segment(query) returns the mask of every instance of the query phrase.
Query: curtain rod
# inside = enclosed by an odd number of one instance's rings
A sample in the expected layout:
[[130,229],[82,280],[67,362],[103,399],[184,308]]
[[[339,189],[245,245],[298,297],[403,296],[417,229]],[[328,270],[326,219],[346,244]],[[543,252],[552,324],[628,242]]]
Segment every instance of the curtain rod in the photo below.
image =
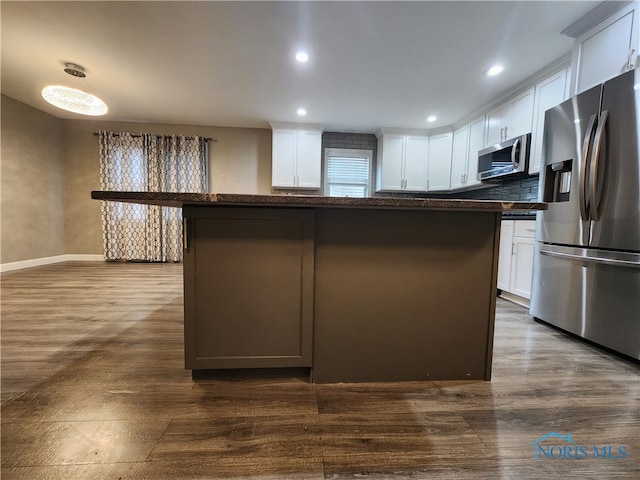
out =
[[[213,142],[217,142],[217,139],[214,139],[210,137],[201,137],[204,141],[209,142],[209,141]],[[143,135],[139,134],[131,134],[132,137],[140,137]],[[99,136],[99,132],[93,132],[94,137],[95,136]],[[170,135],[158,135],[167,138],[172,136]],[[119,133],[113,133],[114,136],[119,136]],[[192,137],[186,137],[189,138],[194,138],[194,136],[190,136]]]

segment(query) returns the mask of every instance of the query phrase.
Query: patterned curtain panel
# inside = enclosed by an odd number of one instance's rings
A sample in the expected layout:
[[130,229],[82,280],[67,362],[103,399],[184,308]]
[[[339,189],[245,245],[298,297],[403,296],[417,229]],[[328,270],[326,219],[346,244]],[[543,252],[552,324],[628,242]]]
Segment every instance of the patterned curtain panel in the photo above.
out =
[[[99,135],[100,155],[100,175],[101,189],[115,191],[149,191],[206,193],[207,189],[207,167],[206,140],[199,137],[167,136],[147,134],[137,135],[100,131]],[[165,262],[182,260],[182,221],[181,210],[177,208],[103,201],[101,205],[104,253],[107,260],[120,260]]]

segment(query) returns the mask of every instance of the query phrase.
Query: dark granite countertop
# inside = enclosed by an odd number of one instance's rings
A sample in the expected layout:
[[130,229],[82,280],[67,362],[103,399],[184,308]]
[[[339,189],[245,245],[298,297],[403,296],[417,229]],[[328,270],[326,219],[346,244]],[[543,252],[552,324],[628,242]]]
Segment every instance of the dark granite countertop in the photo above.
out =
[[547,208],[546,204],[535,202],[526,202],[483,200],[382,197],[358,198],[314,196],[308,195],[261,195],[213,193],[133,192],[100,191],[91,191],[91,199],[178,207],[191,206],[268,206],[299,207],[372,208],[427,210],[491,211],[496,212],[542,210]]

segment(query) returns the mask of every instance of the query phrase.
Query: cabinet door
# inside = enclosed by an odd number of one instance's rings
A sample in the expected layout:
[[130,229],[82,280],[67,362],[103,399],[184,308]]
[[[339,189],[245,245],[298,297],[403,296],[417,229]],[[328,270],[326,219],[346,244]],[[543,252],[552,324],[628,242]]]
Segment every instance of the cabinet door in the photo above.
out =
[[403,184],[403,168],[404,148],[405,140],[404,136],[388,135],[383,135],[382,142],[381,155],[379,159],[378,173],[378,191],[398,191],[402,190]]
[[321,132],[309,131],[299,131],[297,145],[296,182],[296,187],[301,188],[317,189],[321,188],[321,153],[322,147]]
[[559,72],[549,77],[538,84],[535,88],[534,126],[532,132],[532,138],[529,174],[539,174],[541,162],[545,112],[549,109],[564,101],[566,81],[566,68]]
[[513,242],[513,248],[514,252],[511,267],[510,292],[523,298],[530,299],[531,293],[532,278],[534,258],[534,250],[535,240],[532,238],[518,237],[514,237]]
[[404,175],[405,191],[415,191],[422,192],[426,190],[427,172],[427,163],[429,143],[429,138],[420,136],[406,136],[404,167]]
[[295,186],[295,177],[297,149],[297,131],[293,130],[274,130],[272,138],[272,187],[280,187],[291,188]]
[[511,275],[512,249],[514,222],[513,220],[502,220],[501,225],[498,267],[497,288],[506,291],[510,291]]
[[452,166],[451,164],[451,189],[455,189],[463,187],[466,185],[467,175],[469,136],[469,126],[465,124],[465,126],[455,131],[453,135]]
[[[576,84],[575,93],[579,93],[622,73],[633,67],[636,62],[639,48],[638,35],[637,1],[617,12],[603,22],[586,32],[576,39],[574,49],[574,62],[577,66],[576,73]],[[633,55],[630,49],[634,50]]]
[[427,174],[427,191],[441,191],[450,189],[451,181],[451,168],[452,146],[453,133],[446,133],[446,134],[431,136],[429,140],[428,165]]
[[189,237],[184,259],[184,310],[185,362],[188,369],[307,367],[312,365],[313,298],[314,286],[314,212],[308,209],[187,207],[185,211]]
[[504,134],[504,130],[507,123],[509,110],[508,104],[505,104],[487,113],[487,134],[484,146],[487,147],[499,143],[505,139]]
[[532,88],[527,91],[510,100],[509,103],[509,116],[505,136],[505,140],[532,132],[532,128],[534,105],[534,89]]
[[466,186],[470,186],[479,185],[481,182],[477,179],[478,169],[478,152],[484,148],[484,128],[485,122],[484,118],[480,118],[469,125],[469,141],[468,166]]

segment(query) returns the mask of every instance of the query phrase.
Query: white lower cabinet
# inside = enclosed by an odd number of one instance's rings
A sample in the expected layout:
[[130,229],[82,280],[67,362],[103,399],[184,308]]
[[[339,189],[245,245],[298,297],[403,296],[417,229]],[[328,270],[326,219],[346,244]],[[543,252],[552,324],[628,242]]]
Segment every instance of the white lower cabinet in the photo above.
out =
[[511,264],[514,220],[502,220],[501,225],[498,268],[497,288],[504,291],[508,291],[510,288]]
[[513,248],[510,285],[510,292],[526,299],[530,299],[532,282],[534,250],[535,239],[531,238],[513,236]]
[[502,220],[501,225],[500,248],[498,266],[498,278],[497,285],[498,289],[526,300],[530,300],[531,292],[536,224],[535,220]]

